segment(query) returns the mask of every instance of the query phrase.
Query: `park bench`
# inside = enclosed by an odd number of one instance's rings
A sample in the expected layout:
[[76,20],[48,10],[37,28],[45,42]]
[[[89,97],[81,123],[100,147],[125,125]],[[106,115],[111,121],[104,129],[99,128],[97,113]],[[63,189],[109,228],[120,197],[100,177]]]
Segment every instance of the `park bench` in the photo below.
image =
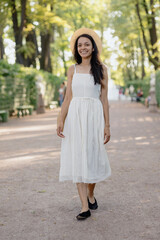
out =
[[29,115],[32,115],[33,110],[33,106],[27,105],[22,105],[24,106],[20,106],[16,108],[17,110],[17,117],[23,116],[22,117],[28,114],[29,112]]
[[[137,95],[138,94],[135,93],[131,94],[131,101],[134,102],[132,101],[137,101]],[[145,102],[145,98],[143,97],[142,96],[139,100],[139,102],[144,103]]]
[[7,122],[8,120],[8,111],[6,110],[0,110],[0,117],[2,118],[2,122]]
[[131,94],[131,101],[136,101],[137,95],[138,94],[135,93]]

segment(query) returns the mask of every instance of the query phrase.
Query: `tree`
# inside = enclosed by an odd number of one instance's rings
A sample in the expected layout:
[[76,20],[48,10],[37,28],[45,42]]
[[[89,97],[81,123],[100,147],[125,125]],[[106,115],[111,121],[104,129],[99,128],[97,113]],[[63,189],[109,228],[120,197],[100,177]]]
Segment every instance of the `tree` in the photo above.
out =
[[[155,0],[150,0],[150,10],[146,0],[142,0],[141,2],[138,0],[136,0],[135,7],[136,7],[136,11],[139,21],[140,27],[142,32],[143,38],[147,52],[149,61],[154,65],[155,69],[155,70],[160,67],[159,56],[158,45],[158,41],[157,32],[155,15],[156,13],[156,9]],[[145,13],[145,20],[147,20],[148,27],[147,30],[149,32],[150,40],[149,42],[147,41],[145,28],[142,20],[140,8],[140,5],[143,6]],[[148,46],[151,45],[151,47]]]
[[[17,10],[16,0],[10,0],[10,4],[12,16],[13,28],[15,40],[16,46],[16,62],[25,65],[25,60],[24,55],[21,48],[22,47],[23,33],[23,29],[25,24],[26,18],[26,6],[27,0],[20,0],[20,7],[19,5]],[[19,17],[20,19],[20,24],[19,21]],[[18,16],[19,15],[21,16]]]
[[7,23],[7,20],[8,10],[6,1],[1,1],[0,8],[0,21],[1,25],[0,32],[0,59],[3,59],[4,57],[5,52],[4,48],[3,37],[3,32],[5,27]]
[[[130,80],[143,78],[145,75],[144,60],[145,62],[144,47],[143,42],[140,42],[141,36],[140,28],[139,27],[137,18],[135,14],[135,7],[132,1],[127,1],[118,2],[113,0],[111,3],[110,7],[109,20],[109,25],[114,31],[113,36],[117,38],[118,37],[117,43],[119,40],[119,52],[117,53],[118,57],[117,59],[119,62],[118,71],[122,72],[124,80],[126,81]],[[129,15],[128,13],[128,9],[130,10]]]

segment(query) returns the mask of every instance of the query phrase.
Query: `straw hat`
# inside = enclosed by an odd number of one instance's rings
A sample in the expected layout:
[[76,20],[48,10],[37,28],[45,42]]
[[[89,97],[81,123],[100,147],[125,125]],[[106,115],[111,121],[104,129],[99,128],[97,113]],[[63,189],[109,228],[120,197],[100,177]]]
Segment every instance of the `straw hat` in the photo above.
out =
[[102,48],[102,44],[101,40],[97,34],[97,33],[92,30],[93,29],[85,28],[81,28],[77,30],[76,30],[72,36],[71,38],[70,45],[71,50],[74,55],[74,46],[76,41],[79,36],[83,34],[87,34],[91,36],[95,42],[99,52],[99,54],[101,54]]

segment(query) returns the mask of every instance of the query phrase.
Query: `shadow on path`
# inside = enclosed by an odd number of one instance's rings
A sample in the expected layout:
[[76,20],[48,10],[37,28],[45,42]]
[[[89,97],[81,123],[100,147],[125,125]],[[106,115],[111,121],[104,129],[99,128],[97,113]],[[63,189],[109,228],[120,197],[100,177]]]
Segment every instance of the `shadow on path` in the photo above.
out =
[[92,213],[92,217],[84,222],[77,222],[75,216],[79,213],[80,207],[80,202],[75,184],[69,182],[59,183],[58,177],[59,173],[60,146],[61,140],[56,135],[56,119],[58,110],[48,111],[42,115],[37,115],[29,116],[19,119],[10,119],[8,123],[0,124],[0,202],[1,206],[0,235],[3,240],[73,240],[77,239],[108,240],[160,240],[160,211],[159,207],[160,201],[160,191],[159,187],[160,179],[160,154],[159,150],[160,142],[160,113],[152,114],[140,104],[127,102],[110,102],[111,141],[106,146],[112,170],[112,176],[105,181],[98,183],[95,194],[99,204],[99,209]]

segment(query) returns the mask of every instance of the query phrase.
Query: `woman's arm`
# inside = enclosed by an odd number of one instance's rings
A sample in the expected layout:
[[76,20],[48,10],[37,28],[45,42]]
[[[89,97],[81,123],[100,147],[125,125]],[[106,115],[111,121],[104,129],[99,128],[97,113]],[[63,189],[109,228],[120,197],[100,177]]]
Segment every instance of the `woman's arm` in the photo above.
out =
[[74,70],[74,65],[72,65],[68,70],[67,75],[67,79],[68,77],[66,92],[64,100],[62,104],[60,113],[57,120],[57,135],[61,137],[65,137],[64,136],[61,132],[63,131],[64,122],[67,115],[70,102],[72,98],[72,81]]
[[104,117],[105,121],[104,138],[104,144],[106,144],[110,139],[110,129],[109,116],[109,112],[108,95],[108,74],[107,67],[104,65],[103,64],[104,78],[102,81],[102,84],[100,100],[101,100],[103,107]]

